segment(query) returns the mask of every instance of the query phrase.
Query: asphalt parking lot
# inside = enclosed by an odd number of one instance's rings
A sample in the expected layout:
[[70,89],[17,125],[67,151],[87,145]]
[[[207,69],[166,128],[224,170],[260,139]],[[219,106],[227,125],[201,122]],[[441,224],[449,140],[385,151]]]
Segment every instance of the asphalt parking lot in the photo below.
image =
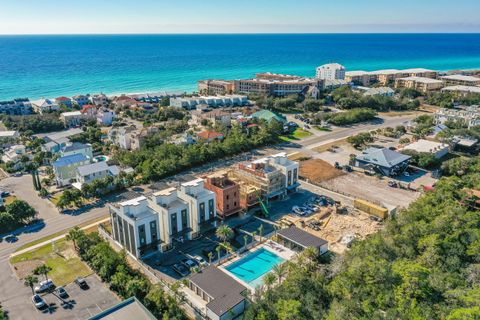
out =
[[[66,299],[62,299],[53,293],[45,293],[41,295],[49,307],[40,310],[36,309],[33,303],[26,304],[25,301],[18,301],[25,306],[23,314],[19,319],[86,319],[99,313],[104,310],[116,305],[119,301],[115,295],[109,291],[95,274],[85,278],[89,286],[86,290],[82,289],[74,283],[67,285],[65,289],[69,295]],[[25,298],[30,300],[30,296]]]

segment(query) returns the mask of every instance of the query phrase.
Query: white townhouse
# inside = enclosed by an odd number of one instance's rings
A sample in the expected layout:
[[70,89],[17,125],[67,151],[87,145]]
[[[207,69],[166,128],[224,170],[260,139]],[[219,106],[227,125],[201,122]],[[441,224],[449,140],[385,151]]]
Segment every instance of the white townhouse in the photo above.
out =
[[33,108],[35,112],[42,114],[46,112],[56,111],[59,110],[59,106],[55,101],[48,99],[40,99],[31,102]]

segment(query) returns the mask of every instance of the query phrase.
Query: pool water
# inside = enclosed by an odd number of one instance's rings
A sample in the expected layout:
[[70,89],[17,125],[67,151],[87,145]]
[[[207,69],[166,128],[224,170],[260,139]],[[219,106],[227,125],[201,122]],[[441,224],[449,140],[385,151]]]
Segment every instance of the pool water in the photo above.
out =
[[276,265],[283,263],[286,260],[263,248],[249,254],[240,260],[233,263],[225,268],[228,271],[238,278],[249,284],[253,287],[256,287],[263,284],[262,278],[267,273]]

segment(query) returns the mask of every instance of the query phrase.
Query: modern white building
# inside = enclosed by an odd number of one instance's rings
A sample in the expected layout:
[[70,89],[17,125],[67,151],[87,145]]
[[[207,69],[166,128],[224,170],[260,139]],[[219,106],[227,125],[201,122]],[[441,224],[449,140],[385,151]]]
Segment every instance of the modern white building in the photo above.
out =
[[458,121],[463,122],[469,128],[477,126],[480,126],[480,106],[470,106],[463,109],[441,109],[434,114],[434,118],[435,124],[444,124],[448,121]]
[[316,68],[316,78],[317,78],[325,80],[344,80],[345,78],[345,72],[346,70],[344,66],[337,63],[328,63],[330,64],[325,64]]
[[204,231],[216,226],[216,200],[215,193],[206,189],[202,179],[198,179],[181,184],[179,188],[171,187],[156,192],[147,198],[143,196],[132,200],[109,205],[114,239],[136,258],[142,258],[152,253],[167,251],[177,244],[196,238]]
[[197,105],[203,105],[211,107],[217,107],[240,106],[244,106],[249,104],[248,97],[243,95],[230,95],[226,96],[207,96],[197,97],[175,98],[170,98],[170,106],[175,107],[183,108],[191,110],[191,109],[195,109]]
[[100,108],[97,112],[96,117],[98,125],[99,124],[108,126],[111,125],[116,115],[114,111],[106,108]]
[[69,185],[75,181],[76,175],[76,169],[81,166],[86,165],[90,163],[90,159],[82,154],[75,154],[71,155],[65,156],[56,160],[52,165],[56,180],[57,185],[61,187]]
[[421,139],[406,146],[401,150],[411,150],[420,153],[427,153],[431,154],[435,156],[435,158],[439,159],[443,157],[449,153],[449,145],[447,144]]
[[180,198],[189,204],[191,215],[190,215],[192,231],[191,238],[197,238],[203,230],[207,230],[216,225],[216,197],[215,193],[205,188],[203,179],[197,179],[181,184],[178,194],[179,198]]
[[[24,155],[27,155],[25,145],[13,145],[4,151],[3,156],[2,154],[1,160],[5,163],[12,163],[15,170],[21,167],[22,166],[20,162],[20,161]],[[31,156],[28,157],[31,158]]]
[[299,185],[298,181],[299,163],[295,161],[289,160],[285,152],[282,152],[268,157],[269,164],[274,167],[281,171],[285,177],[285,189],[288,191],[296,191]]
[[77,154],[81,154],[85,155],[88,159],[92,160],[93,158],[93,153],[91,144],[85,144],[78,142],[68,142],[66,145],[61,148],[60,153],[63,156],[67,156]]
[[90,99],[93,105],[97,106],[101,106],[104,107],[108,106],[109,101],[107,96],[105,94],[101,93],[102,94],[94,94],[94,95],[90,97]]
[[150,208],[147,198],[144,195],[139,197],[118,203],[109,205],[110,217],[112,228],[112,233],[113,239],[119,243],[123,248],[133,256],[137,258],[141,258],[149,255],[158,252],[161,241],[159,234],[159,216],[155,211]]
[[84,115],[79,111],[73,111],[69,112],[65,112],[61,113],[60,118],[67,128],[68,127],[73,127],[80,126],[82,120],[85,119]]

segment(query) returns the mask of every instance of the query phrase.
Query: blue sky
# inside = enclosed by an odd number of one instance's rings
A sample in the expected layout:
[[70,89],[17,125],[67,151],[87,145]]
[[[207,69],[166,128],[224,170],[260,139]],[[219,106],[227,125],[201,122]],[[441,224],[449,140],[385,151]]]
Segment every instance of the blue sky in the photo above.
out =
[[480,0],[404,0],[400,1],[378,0],[205,0],[0,0],[0,34],[60,34],[83,33],[299,33],[360,32],[480,32]]

